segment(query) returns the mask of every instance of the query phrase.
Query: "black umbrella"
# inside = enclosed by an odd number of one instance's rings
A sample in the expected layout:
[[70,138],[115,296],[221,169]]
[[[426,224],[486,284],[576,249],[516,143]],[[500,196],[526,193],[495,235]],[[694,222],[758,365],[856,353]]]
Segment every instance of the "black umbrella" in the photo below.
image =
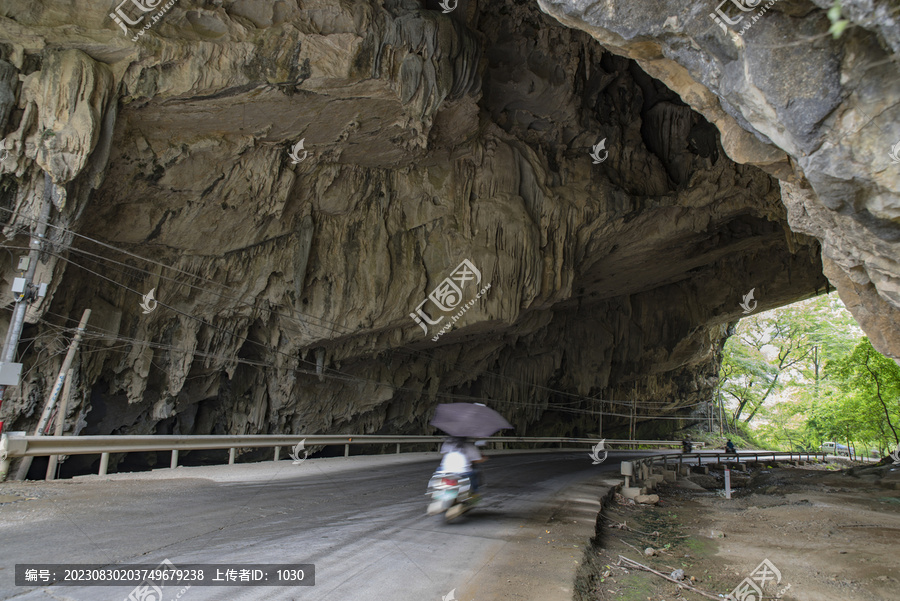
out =
[[430,425],[434,426],[453,436],[476,438],[484,438],[492,435],[499,430],[514,428],[511,424],[496,411],[482,404],[472,403],[455,403],[451,404],[439,404]]

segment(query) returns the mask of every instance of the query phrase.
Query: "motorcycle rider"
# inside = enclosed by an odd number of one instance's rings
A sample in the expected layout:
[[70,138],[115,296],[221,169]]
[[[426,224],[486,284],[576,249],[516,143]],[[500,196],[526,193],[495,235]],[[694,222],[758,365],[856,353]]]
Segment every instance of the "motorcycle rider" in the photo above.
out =
[[444,455],[439,470],[455,473],[469,478],[472,496],[476,498],[480,482],[479,472],[475,469],[474,464],[483,463],[486,459],[474,443],[467,438],[450,436],[442,444],[440,452]]
[[686,435],[685,439],[682,441],[682,445],[683,453],[690,453],[692,450],[692,444],[691,435]]
[[727,439],[726,445],[725,445],[724,449],[727,453],[732,454],[736,454],[736,448],[731,439]]

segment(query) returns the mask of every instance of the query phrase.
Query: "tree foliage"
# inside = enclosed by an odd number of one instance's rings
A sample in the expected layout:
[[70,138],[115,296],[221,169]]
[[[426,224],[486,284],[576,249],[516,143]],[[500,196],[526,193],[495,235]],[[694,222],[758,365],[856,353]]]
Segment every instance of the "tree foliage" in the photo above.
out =
[[776,448],[813,450],[826,440],[859,447],[873,446],[883,453],[900,442],[900,365],[877,352],[855,323],[836,295],[831,294],[746,318],[736,325],[724,348],[720,380],[720,395],[731,428],[743,421],[767,444]]

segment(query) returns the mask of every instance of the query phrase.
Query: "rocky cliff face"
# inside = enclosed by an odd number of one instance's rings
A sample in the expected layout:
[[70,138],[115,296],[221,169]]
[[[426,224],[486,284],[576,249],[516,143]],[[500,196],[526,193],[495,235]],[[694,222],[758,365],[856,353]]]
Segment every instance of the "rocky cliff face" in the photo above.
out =
[[894,2],[874,0],[843,0],[843,17],[850,25],[837,41],[828,33],[830,0],[785,0],[781,1],[729,0],[716,5],[662,1],[651,12],[647,3],[607,0],[601,2],[539,0],[542,9],[567,25],[586,31],[612,52],[636,60],[641,68],[679,93],[684,100],[718,127],[727,155],[738,163],[757,166],[778,177],[792,230],[816,237],[822,244],[824,272],[880,351],[899,359],[900,289],[900,199],[900,80],[897,73],[897,52],[900,47],[900,22]]
[[[28,375],[3,406],[8,428],[32,427],[64,353],[63,328],[73,328],[85,307],[95,311],[77,370],[70,430],[83,433],[421,432],[436,403],[476,397],[503,411],[521,434],[625,433],[633,409],[642,433],[665,433],[691,412],[710,398],[726,328],[743,313],[739,302],[753,288],[761,311],[823,292],[831,279],[881,350],[898,356],[898,167],[888,158],[898,84],[892,59],[897,28],[851,6],[855,24],[838,42],[825,36],[824,12],[813,5],[765,15],[743,38],[719,29],[703,6],[662,10],[651,2],[461,2],[452,13],[415,1],[361,2],[182,0],[132,26],[116,24],[104,3],[0,3],[0,122],[9,154],[1,163],[3,220],[11,252],[2,254],[4,304],[11,306],[10,280],[43,196],[43,172],[54,179],[49,243],[36,279],[50,283],[50,294],[30,309],[22,349]],[[153,288],[160,305],[144,314],[139,302]],[[120,5],[130,21],[142,15],[135,5]]]

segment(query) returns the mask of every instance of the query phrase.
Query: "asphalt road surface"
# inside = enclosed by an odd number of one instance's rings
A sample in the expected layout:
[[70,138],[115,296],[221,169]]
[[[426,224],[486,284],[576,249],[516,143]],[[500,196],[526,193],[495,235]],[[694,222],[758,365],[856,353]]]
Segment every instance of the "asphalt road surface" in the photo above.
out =
[[[593,530],[599,497],[618,474],[619,462],[645,453],[611,452],[605,464],[593,465],[585,450],[532,453],[487,453],[483,504],[449,525],[439,516],[425,516],[427,482],[438,462],[437,453],[308,460],[297,466],[288,461],[168,470],[105,479],[95,476],[57,482],[11,483],[23,500],[0,505],[0,599],[96,601],[316,600],[321,601],[389,600],[394,601],[571,598],[572,577]],[[164,586],[161,593],[133,592],[134,586],[15,586],[14,564],[158,564],[167,558],[178,568],[186,564],[315,564],[315,586]]]

